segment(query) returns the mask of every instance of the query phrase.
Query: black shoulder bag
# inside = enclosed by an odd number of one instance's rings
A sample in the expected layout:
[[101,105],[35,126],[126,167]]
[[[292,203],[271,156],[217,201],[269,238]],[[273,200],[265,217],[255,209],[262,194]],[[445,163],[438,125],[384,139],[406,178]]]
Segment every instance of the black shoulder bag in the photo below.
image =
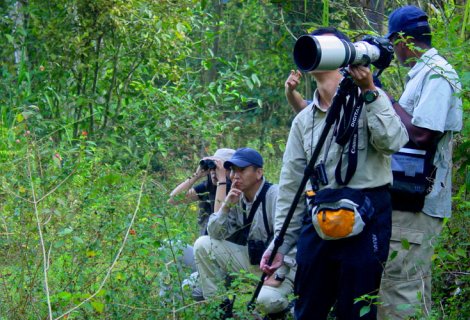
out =
[[424,205],[424,201],[427,194],[431,192],[434,182],[436,172],[436,168],[433,163],[437,147],[437,143],[428,149],[424,149],[409,141],[406,145],[397,152],[392,155],[392,162],[393,184],[391,189],[392,203],[392,208],[395,210],[415,212],[421,211]]

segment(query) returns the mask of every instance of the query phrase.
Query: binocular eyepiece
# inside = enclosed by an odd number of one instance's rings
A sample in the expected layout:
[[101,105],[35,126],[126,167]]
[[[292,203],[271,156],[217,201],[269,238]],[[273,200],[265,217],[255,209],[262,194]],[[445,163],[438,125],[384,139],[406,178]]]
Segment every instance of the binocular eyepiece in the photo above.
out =
[[200,167],[204,170],[206,170],[215,169],[217,166],[214,160],[208,159],[201,159],[199,163]]

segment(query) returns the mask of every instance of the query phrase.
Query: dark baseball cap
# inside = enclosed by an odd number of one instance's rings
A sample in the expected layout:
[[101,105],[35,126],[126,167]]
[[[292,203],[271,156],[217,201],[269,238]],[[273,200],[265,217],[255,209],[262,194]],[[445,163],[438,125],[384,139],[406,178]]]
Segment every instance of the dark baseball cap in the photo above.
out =
[[428,16],[424,11],[419,8],[415,6],[409,5],[397,9],[392,12],[389,17],[388,24],[388,32],[386,38],[390,39],[391,36],[399,32],[406,32],[407,30],[411,30],[415,28],[425,26],[429,26],[428,21]]
[[233,166],[244,168],[250,166],[254,166],[262,168],[263,166],[263,159],[261,155],[255,150],[250,148],[241,148],[236,150],[232,157],[224,163],[224,168],[229,169]]

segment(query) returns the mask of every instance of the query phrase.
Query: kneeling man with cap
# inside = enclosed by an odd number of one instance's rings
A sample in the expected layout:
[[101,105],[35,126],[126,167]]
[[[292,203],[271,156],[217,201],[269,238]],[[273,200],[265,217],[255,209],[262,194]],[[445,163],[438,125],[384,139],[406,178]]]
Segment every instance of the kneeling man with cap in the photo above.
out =
[[[224,167],[229,170],[232,186],[220,209],[210,216],[207,229],[209,235],[200,237],[194,244],[195,261],[199,272],[203,294],[206,299],[216,294],[220,284],[226,279],[230,272],[236,272],[243,270],[261,276],[259,265],[262,254],[272,239],[273,233],[273,225],[278,189],[278,185],[272,185],[263,177],[263,158],[258,152],[250,148],[242,148],[237,150],[229,160],[225,162]],[[258,297],[258,305],[262,312],[267,314],[266,319],[283,319],[287,311],[288,303],[287,295],[292,292],[295,269],[295,251],[285,257],[284,268],[279,269],[276,274],[267,279]],[[223,318],[231,317],[230,307],[226,308],[230,301],[226,300]]]

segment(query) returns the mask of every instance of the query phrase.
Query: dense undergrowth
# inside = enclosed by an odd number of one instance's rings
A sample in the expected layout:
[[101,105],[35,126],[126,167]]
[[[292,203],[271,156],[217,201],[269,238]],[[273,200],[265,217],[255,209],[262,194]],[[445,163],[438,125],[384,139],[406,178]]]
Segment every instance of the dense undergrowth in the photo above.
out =
[[[181,284],[193,272],[178,261],[183,249],[197,238],[197,204],[172,206],[167,203],[169,192],[180,182],[193,173],[200,157],[214,152],[216,148],[250,146],[259,150],[266,159],[266,177],[275,184],[278,180],[284,147],[293,114],[285,102],[282,85],[292,65],[290,54],[294,40],[290,33],[301,34],[319,25],[337,24],[354,37],[365,32],[347,20],[348,11],[365,18],[353,1],[322,2],[331,9],[307,10],[303,2],[251,1],[210,2],[206,1],[47,1],[6,1],[0,5],[8,14],[0,19],[4,42],[0,46],[2,57],[0,85],[0,319],[215,319],[220,297],[204,302],[191,300],[191,288]],[[432,9],[436,45],[459,72],[464,90],[460,94],[464,102],[465,128],[456,138],[454,154],[454,215],[446,223],[434,257],[433,291],[433,313],[428,319],[468,319],[470,315],[469,295],[470,193],[468,122],[470,73],[468,69],[469,44],[467,30],[469,4],[450,3],[439,8],[436,0]],[[236,274],[228,295],[236,295],[236,311],[240,319],[254,319],[245,307],[258,280],[250,274]],[[406,71],[394,64],[383,73],[382,82],[394,96],[399,96]],[[13,7],[23,3],[24,25],[14,19]],[[307,94],[313,89],[305,78],[301,92]],[[401,1],[391,1],[395,8]]]

